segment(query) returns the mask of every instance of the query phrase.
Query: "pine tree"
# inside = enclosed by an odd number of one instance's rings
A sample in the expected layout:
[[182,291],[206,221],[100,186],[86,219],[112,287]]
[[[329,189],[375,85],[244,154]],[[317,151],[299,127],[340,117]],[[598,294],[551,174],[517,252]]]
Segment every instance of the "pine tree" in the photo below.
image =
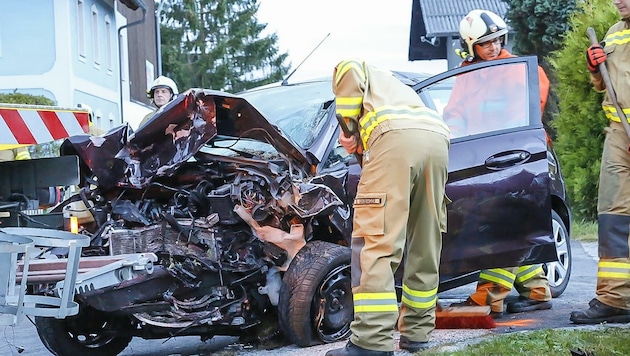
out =
[[262,33],[266,26],[257,22],[258,0],[175,0],[164,4],[161,19],[161,32],[163,72],[174,80],[181,89],[195,87],[236,92],[249,88],[282,80],[289,68],[283,64],[289,55],[278,51],[276,33],[264,37]]

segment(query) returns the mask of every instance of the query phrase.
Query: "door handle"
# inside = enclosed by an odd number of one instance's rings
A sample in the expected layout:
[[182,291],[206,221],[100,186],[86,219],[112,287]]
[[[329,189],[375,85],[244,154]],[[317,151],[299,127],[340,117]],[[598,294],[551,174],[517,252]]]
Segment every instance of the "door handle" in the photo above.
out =
[[529,160],[531,156],[530,152],[524,151],[511,151],[497,154],[487,158],[485,162],[485,166],[490,169],[497,170],[504,169],[513,166],[521,164]]

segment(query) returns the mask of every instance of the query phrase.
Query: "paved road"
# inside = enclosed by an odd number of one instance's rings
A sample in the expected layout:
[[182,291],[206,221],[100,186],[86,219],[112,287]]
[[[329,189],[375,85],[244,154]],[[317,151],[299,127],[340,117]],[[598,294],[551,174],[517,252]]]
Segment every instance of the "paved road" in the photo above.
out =
[[[578,327],[569,321],[569,315],[572,310],[586,308],[588,301],[594,297],[596,277],[596,243],[583,244],[572,242],[573,266],[569,285],[561,297],[553,299],[553,308],[547,311],[513,314],[508,314],[497,322],[497,328],[489,330],[436,330],[433,335],[432,345],[445,347],[445,345],[475,342],[486,336],[544,328],[565,328]],[[288,346],[272,350],[254,350],[238,344],[238,339],[233,337],[216,337],[204,343],[197,337],[180,337],[169,340],[148,340],[136,339],[123,351],[122,356],[217,355],[228,356],[236,355],[251,356],[293,355],[298,356],[323,355],[326,350],[344,346],[345,342],[323,345],[307,348],[298,348],[294,346]],[[26,319],[14,327],[0,327],[3,331],[0,337],[0,355],[18,355],[18,347],[24,348],[20,356],[46,356],[51,355],[41,343],[33,325]],[[439,297],[443,304],[464,300],[474,289],[474,283],[466,286],[441,293]],[[403,351],[396,351],[397,355],[409,355]],[[517,298],[514,293],[509,298]]]

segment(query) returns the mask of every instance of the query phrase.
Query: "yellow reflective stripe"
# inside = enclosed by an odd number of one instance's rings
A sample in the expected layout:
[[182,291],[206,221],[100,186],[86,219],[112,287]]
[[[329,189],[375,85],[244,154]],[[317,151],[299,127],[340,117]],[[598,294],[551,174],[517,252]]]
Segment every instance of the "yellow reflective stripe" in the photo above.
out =
[[433,306],[437,303],[437,288],[427,291],[422,291],[414,290],[403,284],[402,301],[403,303],[412,307],[418,308],[425,309],[429,308]]
[[542,265],[535,265],[531,266],[522,266],[518,268],[516,279],[519,282],[523,282],[528,280],[531,279],[536,276],[540,273],[543,272]]
[[335,102],[336,100],[336,112],[344,117],[355,118],[360,115],[363,101],[363,97],[336,97]]
[[630,42],[630,29],[625,29],[625,30],[612,33],[608,35],[605,39],[605,41],[606,45],[610,44],[614,44],[619,45],[624,44]]
[[[618,114],[616,109],[614,106],[602,105],[603,111],[604,111],[607,118],[613,121],[617,122],[621,122],[621,121]],[[622,108],[623,111],[627,118],[629,118],[630,116],[630,108]]]
[[513,288],[513,282],[515,278],[514,274],[504,269],[492,269],[490,270],[485,270],[481,272],[479,278],[501,285],[509,289]]
[[15,157],[15,160],[27,160],[31,158],[29,152],[27,151],[21,151],[23,152],[18,152]]
[[597,276],[603,278],[608,278],[619,279],[630,280],[630,263],[619,262],[607,261],[600,261],[598,264],[598,271]]
[[353,60],[347,60],[341,62],[337,67],[335,79],[335,84],[338,85],[340,81],[343,77],[347,71],[354,68],[358,75],[359,75],[362,82],[365,82],[365,74],[363,69],[363,65],[361,62]]
[[416,119],[419,114],[436,120],[442,124],[446,128],[448,128],[438,113],[433,110],[426,107],[411,108],[409,107],[402,107],[385,106],[377,108],[361,118],[359,122],[361,128],[360,135],[366,148],[371,133],[379,124],[387,120],[402,119]]
[[353,295],[354,307],[354,313],[365,312],[398,312],[398,306],[396,292],[385,292],[383,293],[357,293]]

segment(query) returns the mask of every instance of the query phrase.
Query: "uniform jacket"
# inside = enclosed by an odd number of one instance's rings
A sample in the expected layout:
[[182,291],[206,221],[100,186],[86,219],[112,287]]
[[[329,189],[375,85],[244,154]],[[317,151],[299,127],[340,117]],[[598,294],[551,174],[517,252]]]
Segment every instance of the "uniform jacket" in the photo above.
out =
[[[607,54],[606,65],[617,99],[619,105],[625,113],[626,117],[630,117],[630,79],[628,76],[630,73],[630,42],[630,19],[624,19],[613,25],[608,31],[604,39],[605,43],[604,50]],[[609,119],[620,123],[619,116],[607,91],[602,104],[603,109]],[[595,88],[600,91],[606,89],[601,74],[596,74],[591,76],[592,82]]]
[[413,128],[424,129],[440,133],[448,137],[450,131],[439,115],[434,111],[426,107],[415,91],[402,83],[391,72],[378,69],[366,64],[365,62],[351,60],[342,62],[334,69],[333,80],[333,92],[335,92],[337,113],[348,119],[351,130],[358,128],[365,149],[369,149],[370,145],[382,134],[390,130]]

